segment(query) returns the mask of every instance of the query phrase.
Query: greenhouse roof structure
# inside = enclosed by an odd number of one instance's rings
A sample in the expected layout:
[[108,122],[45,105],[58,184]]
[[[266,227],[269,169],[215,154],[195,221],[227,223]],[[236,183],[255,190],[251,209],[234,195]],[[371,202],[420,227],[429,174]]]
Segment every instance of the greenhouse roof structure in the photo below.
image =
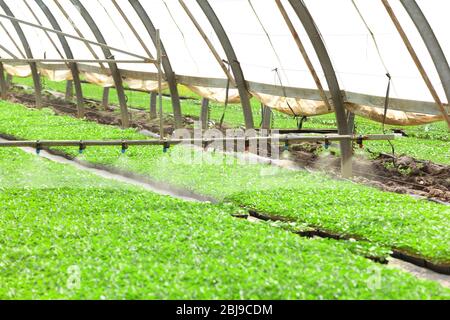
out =
[[[450,51],[450,43],[446,34],[450,23],[446,16],[450,4],[436,0],[159,0],[0,0],[0,68],[12,76],[33,77],[37,106],[41,100],[40,73],[56,81],[74,81],[80,110],[83,103],[80,81],[80,75],[89,82],[105,87],[116,87],[122,113],[124,127],[128,126],[127,104],[124,87],[152,92],[162,88],[169,88],[176,125],[181,126],[182,113],[177,85],[181,83],[204,98],[219,102],[239,102],[242,106],[247,130],[255,127],[249,98],[254,97],[267,107],[298,117],[319,115],[336,112],[339,135],[349,135],[348,114],[356,114],[385,124],[414,125],[446,120],[450,126],[448,102],[450,95],[450,70],[446,57]],[[0,82],[4,87],[3,71]]]
[[[445,34],[449,23],[445,16],[449,5],[439,0],[404,0],[400,1],[342,0],[287,1],[279,0],[231,0],[227,1],[159,0],[150,1],[124,0],[97,0],[93,1],[71,0],[2,0],[1,5],[1,56],[5,59],[17,59],[15,63],[4,62],[6,71],[15,75],[29,76],[32,72],[34,63],[23,59],[42,59],[35,63],[38,69],[55,79],[65,80],[73,77],[73,69],[66,63],[50,63],[58,59],[75,59],[79,71],[89,75],[87,79],[102,86],[118,86],[121,78],[134,88],[156,90],[156,66],[145,61],[156,56],[156,29],[160,29],[163,48],[163,62],[166,84],[172,91],[174,106],[178,106],[175,82],[184,84],[207,98],[223,101],[228,81],[231,85],[229,99],[240,100],[246,110],[249,95],[255,96],[269,106],[295,115],[311,115],[327,113],[345,103],[351,104],[347,108],[374,118],[378,117],[372,107],[383,108],[388,80],[386,73],[392,77],[390,110],[429,115],[424,121],[431,121],[443,116],[441,107],[447,104],[450,89],[448,64],[444,54],[450,52],[450,45]],[[340,102],[335,101],[336,90],[340,90],[344,99]],[[251,128],[251,114],[247,114],[247,126]],[[396,115],[391,114],[387,117],[395,121]],[[419,121],[411,115],[410,122]],[[23,62],[31,62],[28,68]]]

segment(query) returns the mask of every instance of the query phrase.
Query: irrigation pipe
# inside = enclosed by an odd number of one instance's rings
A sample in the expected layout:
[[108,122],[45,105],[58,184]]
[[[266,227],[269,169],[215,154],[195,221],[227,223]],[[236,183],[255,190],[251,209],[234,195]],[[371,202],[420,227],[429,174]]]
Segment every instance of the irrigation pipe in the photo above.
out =
[[264,141],[275,140],[282,143],[311,142],[348,140],[357,141],[364,140],[362,141],[394,140],[396,135],[369,135],[363,136],[343,135],[317,136],[311,135],[307,136],[293,135],[291,136],[251,137],[236,137],[205,139],[179,139],[157,140],[29,140],[0,142],[0,147],[31,147],[35,148],[64,146],[68,147],[73,146],[123,146],[156,146],[154,145],[166,146],[182,144],[192,144],[201,143],[208,144],[216,142],[226,142],[243,141],[247,142],[256,141]]

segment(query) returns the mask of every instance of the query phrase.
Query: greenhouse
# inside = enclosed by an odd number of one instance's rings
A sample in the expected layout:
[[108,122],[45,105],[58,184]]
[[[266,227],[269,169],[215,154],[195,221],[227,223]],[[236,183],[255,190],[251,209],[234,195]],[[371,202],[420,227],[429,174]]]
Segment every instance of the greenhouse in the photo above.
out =
[[437,0],[0,0],[0,223],[1,229],[0,300],[39,300],[43,299],[108,300],[444,300],[450,299],[450,43],[448,39],[450,3]]

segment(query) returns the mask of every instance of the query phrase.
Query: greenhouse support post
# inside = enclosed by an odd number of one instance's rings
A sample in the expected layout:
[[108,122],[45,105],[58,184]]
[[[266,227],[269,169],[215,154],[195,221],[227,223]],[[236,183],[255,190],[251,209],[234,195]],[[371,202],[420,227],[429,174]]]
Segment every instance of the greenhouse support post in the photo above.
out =
[[265,105],[262,105],[262,121],[261,128],[264,129],[271,129],[271,126],[272,112],[271,108]]
[[102,104],[104,110],[108,110],[109,106],[109,97],[110,89],[109,87],[105,87],[104,89],[103,87]]
[[155,92],[151,92],[150,95],[150,118],[152,119],[156,119],[158,116],[157,108],[157,104],[158,94]]
[[0,63],[0,84],[1,98],[6,101],[8,88],[7,83],[5,76],[4,68],[3,63]]
[[209,99],[205,98],[203,98],[202,101],[201,110],[200,121],[202,126],[202,130],[204,130],[208,129],[209,110]]
[[67,101],[71,101],[73,98],[73,81],[71,80],[67,80],[66,83],[65,96],[65,100]]
[[[77,101],[77,118],[83,118],[85,111],[84,106],[84,102],[78,67],[77,63],[67,63],[68,66],[71,72],[73,81],[68,81],[67,85],[71,87],[66,88],[66,100],[69,100],[67,94],[70,88],[70,101],[73,96],[73,92],[72,88],[74,85]],[[36,2],[44,13],[52,26],[52,28],[58,31],[62,31],[59,24],[56,19],[47,6],[42,0],[35,0]],[[58,38],[63,48],[65,54],[68,59],[74,59],[74,55],[66,38],[62,35],[58,35]],[[51,40],[51,37],[46,30],[46,34]],[[52,42],[55,47],[57,45],[53,42]]]
[[164,116],[163,109],[162,88],[162,50],[160,36],[160,31],[156,29],[156,37],[157,59],[158,81],[158,97],[159,107],[160,129],[160,138],[163,139],[165,134],[164,129]]

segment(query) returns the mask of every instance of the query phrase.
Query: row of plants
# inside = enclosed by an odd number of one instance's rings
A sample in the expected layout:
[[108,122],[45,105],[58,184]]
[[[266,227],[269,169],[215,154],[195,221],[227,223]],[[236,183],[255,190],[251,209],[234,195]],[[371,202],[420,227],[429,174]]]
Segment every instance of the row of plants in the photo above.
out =
[[0,235],[0,298],[5,299],[449,299],[450,291],[433,282],[419,280],[411,275],[369,261],[352,253],[336,241],[303,239],[289,232],[261,223],[254,224],[230,217],[238,209],[232,205],[220,204],[191,203],[148,192],[139,188],[101,178],[67,165],[58,164],[16,149],[1,149],[0,154],[0,227],[2,231]]
[[[120,148],[107,147],[89,148],[82,155],[78,155],[78,148],[57,148],[70,156],[79,158],[90,163],[142,175],[157,182],[166,183],[221,200],[230,201],[237,205],[269,214],[289,217],[301,224],[312,227],[319,227],[339,234],[362,238],[387,247],[399,249],[421,256],[435,263],[450,263],[450,232],[450,210],[448,206],[417,199],[404,195],[383,192],[373,188],[355,184],[351,182],[334,180],[322,174],[303,171],[294,171],[261,164],[250,164],[243,160],[216,152],[200,152],[180,146],[172,148],[166,154],[160,147],[132,147],[122,157]],[[0,101],[0,132],[26,139],[82,140],[95,139],[144,139],[144,136],[132,130],[121,130],[115,127],[102,125],[65,116],[55,116],[50,109],[40,110],[29,109],[23,106]],[[196,156],[193,162],[191,156]]]
[[[184,86],[179,85],[179,94],[186,99],[181,100],[182,110],[184,115],[199,118],[200,116],[201,97],[194,93]],[[144,110],[149,110],[150,104],[150,94],[142,92],[127,91],[128,104],[131,107]],[[237,127],[241,126],[245,123],[240,105],[230,104],[226,109],[224,121],[229,125]],[[93,84],[83,83],[82,85],[84,97],[90,99],[101,101],[103,96],[103,88]],[[211,102],[210,115],[211,120],[218,123],[223,115],[224,109],[224,105],[219,103]],[[65,82],[60,82],[52,81],[46,79],[43,83],[45,88],[65,94],[66,88]],[[252,106],[256,124],[261,123],[261,118],[260,105],[256,100],[252,99]],[[29,78],[21,78],[15,77],[13,82],[31,88],[33,87],[33,81]],[[116,90],[112,87],[109,92],[109,102],[113,105],[118,105],[119,103]],[[173,114],[172,105],[170,99],[166,98],[163,101],[163,112],[166,114]],[[295,125],[295,121],[291,120],[291,127]],[[168,89],[163,92],[169,94]],[[290,119],[284,116],[285,119]]]
[[317,228],[323,231],[347,237],[353,237],[388,246],[414,256],[420,256],[435,263],[450,265],[450,239],[449,232],[450,208],[423,201],[412,200],[407,197],[392,194],[377,192],[364,187],[347,184],[322,183],[315,185],[309,181],[300,187],[293,187],[271,190],[244,192],[230,196],[227,200],[269,216],[280,216],[299,221],[308,222],[309,226]]
[[[408,134],[408,138],[397,139],[394,144],[396,154],[400,155],[405,154],[423,160],[429,160],[437,163],[450,164],[449,142],[450,136],[446,123],[442,121],[422,126],[413,126],[402,129]],[[181,101],[184,114],[196,117],[200,117],[200,110],[201,98],[185,87],[179,86],[180,94],[191,99]],[[310,118],[304,124],[304,128],[336,128],[337,126],[334,113]],[[245,123],[240,105],[230,104],[225,113],[225,121],[229,126],[238,127]],[[382,125],[373,121],[357,116],[356,121],[357,132],[361,134],[377,134],[382,133]],[[150,102],[149,94],[138,92],[128,92],[129,104],[133,107],[148,110]],[[295,128],[297,124],[295,119],[278,112],[274,112],[274,127],[282,129]],[[97,100],[102,100],[103,89],[93,84],[82,84],[85,97]],[[391,146],[386,142],[367,142],[366,147],[371,151],[377,153],[391,153]],[[211,119],[217,123],[221,120],[224,110],[224,104],[211,102]],[[65,83],[45,80],[45,86],[49,89],[65,93]],[[260,104],[256,99],[252,99],[252,106],[256,125],[261,124],[261,115]],[[163,99],[163,111],[169,115],[173,112],[170,99]],[[13,78],[16,83],[32,86],[32,81],[28,78]],[[118,101],[115,89],[110,89],[110,102],[117,105]],[[391,131],[396,126],[386,126],[387,133]]]

